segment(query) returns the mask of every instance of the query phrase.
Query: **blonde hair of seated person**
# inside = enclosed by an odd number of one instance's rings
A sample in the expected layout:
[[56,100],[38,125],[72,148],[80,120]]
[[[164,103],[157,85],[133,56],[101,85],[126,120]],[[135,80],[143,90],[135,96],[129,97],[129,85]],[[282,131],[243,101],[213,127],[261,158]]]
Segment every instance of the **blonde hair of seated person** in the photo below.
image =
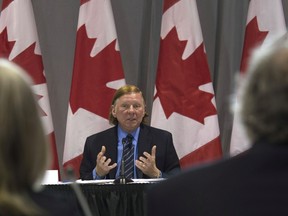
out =
[[50,162],[50,149],[44,131],[40,117],[36,100],[31,88],[32,81],[25,71],[15,64],[7,60],[0,59],[0,123],[1,125],[0,134],[0,215],[10,215],[38,215],[41,211],[33,202],[29,197],[27,192],[35,189],[41,180]]

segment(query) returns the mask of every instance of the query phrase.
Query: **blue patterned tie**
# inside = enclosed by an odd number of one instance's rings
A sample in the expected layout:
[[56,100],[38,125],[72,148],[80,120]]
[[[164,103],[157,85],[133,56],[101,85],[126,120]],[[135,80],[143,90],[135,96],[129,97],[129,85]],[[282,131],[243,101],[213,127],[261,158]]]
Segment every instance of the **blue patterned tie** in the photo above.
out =
[[130,134],[128,134],[125,139],[124,146],[123,155],[125,166],[125,177],[129,179],[133,178],[134,176],[134,145],[132,144],[133,138],[134,137]]

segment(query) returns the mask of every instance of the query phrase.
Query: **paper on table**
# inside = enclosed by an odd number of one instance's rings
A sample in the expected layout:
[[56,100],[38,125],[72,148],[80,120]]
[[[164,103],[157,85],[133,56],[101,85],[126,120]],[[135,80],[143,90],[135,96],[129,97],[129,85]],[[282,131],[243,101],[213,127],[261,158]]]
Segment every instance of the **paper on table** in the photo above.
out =
[[[114,179],[109,179],[93,180],[79,180],[81,179],[75,181],[78,183],[83,184],[114,184]],[[143,183],[141,184],[146,183],[153,183],[165,180],[165,178],[158,178],[154,179],[133,179],[132,178],[133,182],[130,182],[126,184],[130,184],[139,183],[137,184]]]

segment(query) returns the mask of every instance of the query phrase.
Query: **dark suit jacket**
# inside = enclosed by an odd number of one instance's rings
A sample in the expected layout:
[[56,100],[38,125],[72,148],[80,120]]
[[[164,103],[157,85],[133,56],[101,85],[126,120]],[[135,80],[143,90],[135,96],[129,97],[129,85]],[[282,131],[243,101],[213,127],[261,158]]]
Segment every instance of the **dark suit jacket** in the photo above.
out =
[[153,186],[148,192],[148,216],[157,216],[161,215],[170,216],[179,215],[183,216],[187,215],[192,216],[229,216],[288,215],[288,144],[275,144],[257,143],[249,150],[242,154],[215,164],[187,171],[177,176],[164,181]]
[[[142,124],[140,126],[140,131],[138,141],[138,157],[143,155],[143,151],[150,153],[153,145],[157,145],[156,152],[156,163],[157,167],[162,173],[162,177],[166,178],[176,173],[180,170],[179,160],[174,147],[172,138],[172,134],[170,132],[155,128]],[[105,155],[107,158],[111,158],[112,162],[110,163],[117,163],[117,147],[118,143],[117,126],[96,134],[95,134],[87,138],[84,148],[83,157],[80,167],[80,178],[83,180],[88,180],[92,179],[92,170],[95,168],[97,155],[100,152],[103,145],[106,147],[106,151]],[[107,174],[106,179],[115,179],[116,173],[116,167]],[[145,175],[138,169],[136,169],[138,178],[150,178]]]
[[[37,191],[37,192],[29,190],[26,191],[27,199],[26,201],[30,201],[30,198],[35,205],[39,208],[41,212],[37,213],[37,216],[84,216],[84,212],[77,199],[76,195],[71,194],[64,191],[60,191],[48,189],[44,187],[41,191]],[[0,216],[13,216],[19,216],[24,214],[17,214],[16,209],[11,209],[11,206],[0,206]],[[36,216],[35,214],[30,216]]]
[[40,192],[30,192],[29,195],[32,199],[41,209],[45,211],[45,215],[44,213],[43,216],[62,216],[66,215],[73,216],[83,216],[84,214],[76,196],[71,196],[71,195],[67,193],[63,193],[58,191],[54,191],[48,190],[44,187]]

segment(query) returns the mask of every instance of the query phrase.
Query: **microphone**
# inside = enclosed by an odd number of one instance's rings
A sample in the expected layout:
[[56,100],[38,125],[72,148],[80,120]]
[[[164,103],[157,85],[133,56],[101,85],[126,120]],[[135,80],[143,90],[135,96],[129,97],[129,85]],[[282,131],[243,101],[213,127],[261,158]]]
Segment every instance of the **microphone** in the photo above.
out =
[[77,200],[78,200],[81,207],[84,215],[87,216],[91,216],[93,215],[85,198],[83,193],[82,193],[81,189],[77,183],[75,181],[75,175],[74,168],[72,167],[68,167],[66,170],[66,175],[69,181],[71,181],[71,183],[70,185],[76,196]]
[[115,179],[114,182],[116,184],[125,184],[130,182],[134,182],[132,181],[134,180],[126,178],[125,175],[125,166],[124,153],[124,149],[125,145],[128,145],[128,138],[123,138],[122,141],[123,148],[122,151],[122,157],[121,161],[120,174],[119,178]]

